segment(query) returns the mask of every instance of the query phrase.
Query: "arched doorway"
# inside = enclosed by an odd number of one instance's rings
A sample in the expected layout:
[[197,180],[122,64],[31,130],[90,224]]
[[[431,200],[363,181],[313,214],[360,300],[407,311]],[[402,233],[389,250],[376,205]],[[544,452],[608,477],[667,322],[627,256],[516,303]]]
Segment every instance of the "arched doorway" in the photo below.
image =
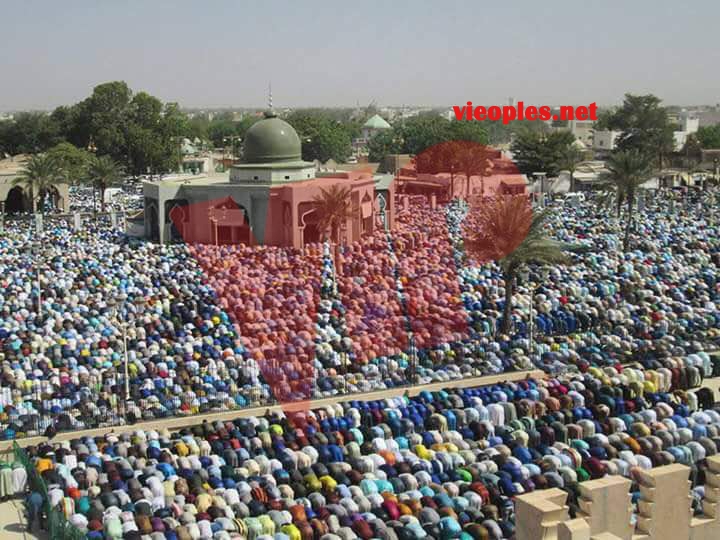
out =
[[305,212],[300,215],[301,223],[300,225],[302,230],[302,245],[306,246],[313,243],[318,243],[322,241],[322,235],[318,224],[319,216],[317,210],[305,210]]
[[26,198],[23,190],[21,186],[15,186],[9,191],[5,201],[5,214],[13,214],[22,213],[28,211],[26,207]]
[[146,230],[146,236],[152,241],[159,242],[159,218],[156,203],[146,204],[146,214],[145,218]]
[[188,201],[185,199],[172,199],[165,202],[165,214],[166,224],[170,226],[170,236],[169,240],[172,242],[181,241],[184,239],[185,229],[186,225],[189,220]]
[[361,234],[364,235],[373,231],[373,204],[371,196],[366,192],[360,203]]
[[250,218],[249,213],[246,208],[238,204],[232,197],[228,197],[211,208],[211,219],[214,230],[214,239],[216,244],[237,244],[252,245],[252,231],[250,225]]
[[376,207],[377,211],[375,215],[376,217],[376,224],[383,230],[388,230],[387,205],[387,201],[385,195],[382,193],[378,193],[376,197]]

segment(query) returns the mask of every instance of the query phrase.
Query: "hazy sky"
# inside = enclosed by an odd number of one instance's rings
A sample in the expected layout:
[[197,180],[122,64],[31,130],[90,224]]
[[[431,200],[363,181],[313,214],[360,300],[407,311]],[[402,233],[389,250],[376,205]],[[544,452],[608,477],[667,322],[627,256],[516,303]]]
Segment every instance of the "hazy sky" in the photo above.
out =
[[624,92],[654,92],[670,104],[720,103],[720,48],[717,43],[720,3],[716,0],[673,1],[659,0],[552,1],[416,0],[316,0],[0,0],[0,110],[55,107],[85,98],[96,83],[123,79],[135,90],[145,90],[165,100],[179,101],[184,106],[259,106],[265,104],[268,84],[271,80],[276,106],[339,105],[365,105],[373,100],[382,105],[419,104],[448,105],[472,101],[478,104],[504,104],[510,96],[534,104],[618,103]]

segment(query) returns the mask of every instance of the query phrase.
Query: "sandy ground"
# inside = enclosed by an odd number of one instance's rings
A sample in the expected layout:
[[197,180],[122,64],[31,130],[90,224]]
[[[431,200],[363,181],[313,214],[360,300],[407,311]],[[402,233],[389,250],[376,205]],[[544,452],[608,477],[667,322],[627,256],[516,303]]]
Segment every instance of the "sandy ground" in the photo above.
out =
[[24,505],[22,500],[18,499],[13,500],[0,503],[0,537],[4,540],[48,540],[48,534],[37,530],[37,524],[34,532],[27,531],[24,516]]
[[[38,534],[38,531],[32,532],[27,532],[24,521],[23,502],[20,500],[13,500],[0,503],[0,538],[3,540],[48,540],[47,533]],[[711,388],[714,392],[716,401],[720,400],[720,377],[716,378],[704,380],[703,386]],[[470,386],[475,381],[469,380]]]

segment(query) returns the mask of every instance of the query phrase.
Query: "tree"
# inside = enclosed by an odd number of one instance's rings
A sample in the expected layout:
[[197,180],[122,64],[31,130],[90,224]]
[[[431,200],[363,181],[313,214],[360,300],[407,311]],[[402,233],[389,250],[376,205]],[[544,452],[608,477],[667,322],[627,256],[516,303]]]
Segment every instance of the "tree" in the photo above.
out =
[[311,161],[316,159],[323,162],[331,158],[338,162],[344,162],[351,153],[351,140],[350,133],[343,124],[330,118],[323,113],[299,111],[288,116],[287,121],[295,128],[302,142],[302,156],[304,160]]
[[476,228],[465,242],[466,251],[481,261],[498,260],[502,270],[505,284],[505,299],[501,331],[506,334],[510,332],[512,305],[518,271],[525,265],[551,265],[568,263],[567,245],[547,236],[548,224],[550,216],[548,211],[533,214],[532,208],[526,196],[499,196],[478,207],[480,214]]
[[390,129],[375,134],[370,140],[368,144],[369,161],[374,162],[381,162],[387,155],[400,154],[404,152],[403,142],[399,134],[396,133],[394,129]]
[[0,147],[2,151],[12,155],[43,152],[62,141],[62,137],[57,124],[48,114],[36,112],[24,112],[19,114],[11,121],[3,122],[0,131]]
[[655,156],[656,166],[661,169],[666,157],[674,151],[674,127],[670,122],[666,108],[660,106],[661,100],[652,94],[642,95],[635,95],[627,93],[622,106],[603,119],[602,123],[608,129],[620,131],[621,135],[617,138],[617,146],[619,150],[626,150],[635,149],[645,154]]
[[81,114],[80,112],[81,122],[86,122],[89,127],[88,131],[96,146],[98,155],[110,155],[114,160],[126,162],[127,158],[127,141],[126,136],[128,125],[131,121],[131,114],[134,113],[131,103],[132,92],[126,83],[122,81],[115,81],[98,85],[94,89],[92,95],[80,104]]
[[94,156],[91,160],[87,168],[87,179],[99,192],[101,203],[101,211],[105,212],[105,205],[104,194],[106,189],[122,179],[123,175],[122,167],[109,156]]
[[216,148],[223,147],[225,138],[236,135],[236,126],[231,118],[223,116],[219,116],[214,118],[209,124],[208,129],[208,137]]
[[162,119],[163,105],[159,99],[145,92],[141,91],[134,95],[129,105],[128,111],[129,121],[138,126],[147,129],[158,129]]
[[328,230],[330,234],[329,239],[338,243],[340,239],[340,231],[342,224],[356,215],[356,211],[352,207],[350,196],[352,189],[348,186],[342,187],[338,184],[333,184],[329,189],[321,188],[321,193],[313,197],[312,203],[314,208],[318,215],[318,227],[327,234]]
[[393,127],[393,131],[402,142],[402,153],[412,154],[416,155],[428,148],[432,146],[446,141],[453,140],[453,135],[450,127],[452,122],[436,114],[421,114],[406,119]]
[[511,148],[513,159],[521,173],[530,175],[536,172],[545,172],[549,177],[556,176],[559,171],[558,163],[575,141],[575,137],[568,131],[557,131],[546,134],[535,131],[525,130],[517,134],[512,144]]
[[483,145],[465,141],[459,141],[457,145],[458,154],[457,157],[458,169],[465,175],[466,181],[466,197],[471,197],[471,176],[480,176],[481,182],[481,197],[485,197],[485,189],[484,178],[490,174],[493,167],[492,158],[495,152]]
[[450,198],[455,198],[455,178],[457,174],[461,172],[460,168],[461,164],[459,158],[461,141],[446,141],[430,147],[418,154],[414,159],[416,172],[420,174],[427,174],[450,173]]
[[478,144],[483,145],[488,144],[488,134],[486,129],[482,122],[454,120],[450,122],[449,133],[451,140],[467,141]]
[[44,204],[45,198],[48,192],[54,185],[62,180],[62,171],[57,161],[53,157],[46,154],[37,154],[30,157],[26,163],[20,176],[13,181],[13,185],[25,185],[29,190],[33,213],[37,212],[37,200],[41,202],[40,212],[44,214]]
[[128,127],[127,136],[127,159],[129,172],[134,175],[139,175],[148,173],[153,174],[165,173],[176,168],[179,160],[177,143],[169,138],[165,138],[155,130],[144,128],[139,125],[132,124]]
[[653,172],[652,159],[646,154],[637,149],[615,151],[606,162],[608,172],[605,178],[608,188],[615,192],[619,208],[624,200],[627,205],[627,211],[623,247],[623,251],[627,252],[630,241],[630,235],[633,224],[633,215],[636,196],[640,186],[649,180]]
[[416,156],[437,145],[451,141],[467,141],[478,144],[486,144],[489,140],[487,129],[482,123],[473,121],[450,121],[436,113],[426,113],[408,118],[396,123],[393,128],[376,134],[370,141],[368,145],[370,161],[380,161],[388,154],[412,154]]
[[698,166],[702,160],[702,152],[703,146],[698,138],[697,133],[689,134],[681,151],[685,159],[685,165],[688,170],[691,170]]
[[570,145],[561,149],[554,165],[559,170],[567,170],[570,175],[570,191],[572,192],[576,191],[574,175],[578,165],[583,161],[583,152],[574,145]]
[[700,127],[695,135],[700,145],[705,149],[720,149],[720,124],[716,124],[711,126],[706,126]]
[[60,170],[62,178],[69,184],[77,183],[83,176],[87,166],[91,158],[91,154],[86,150],[79,148],[68,142],[62,142],[47,151],[48,156],[55,160]]

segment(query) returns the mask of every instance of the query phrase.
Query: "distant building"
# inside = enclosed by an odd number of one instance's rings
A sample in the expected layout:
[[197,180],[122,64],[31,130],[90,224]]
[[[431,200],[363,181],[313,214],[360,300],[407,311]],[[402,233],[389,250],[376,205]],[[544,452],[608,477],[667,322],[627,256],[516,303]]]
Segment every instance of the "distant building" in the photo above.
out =
[[676,152],[677,151],[681,150],[684,146],[689,135],[697,132],[700,124],[700,118],[693,112],[689,112],[684,110],[679,113],[676,121],[679,125],[680,129],[673,132],[674,143]]
[[720,106],[717,106],[698,113],[699,123],[699,127],[703,127],[715,125],[720,123]]
[[593,146],[593,131],[594,121],[569,120],[568,127],[572,134],[587,147]]
[[375,114],[364,123],[361,130],[361,136],[353,140],[352,144],[354,154],[359,155],[367,155],[368,151],[368,145],[374,136],[384,131],[391,129],[391,125],[379,115]]
[[[29,187],[22,183],[16,184],[17,179],[22,175],[28,156],[19,155],[14,157],[0,160],[0,206],[6,215],[32,212],[33,208]],[[63,212],[69,212],[69,185],[65,183],[56,183],[50,189],[50,194],[56,208]]]
[[608,130],[595,130],[593,134],[592,147],[595,152],[602,153],[608,153],[614,149],[615,149],[617,139],[622,133],[618,131]]
[[377,114],[370,118],[366,121],[362,128],[362,134],[363,138],[369,140],[375,135],[383,131],[391,129],[391,125],[379,115]]
[[383,173],[396,174],[403,168],[411,164],[412,160],[412,156],[409,154],[390,154],[385,156],[378,170]]
[[490,174],[484,176],[471,175],[469,183],[465,174],[457,173],[452,176],[449,172],[429,173],[418,173],[413,162],[402,167],[396,174],[397,189],[399,193],[430,196],[434,194],[438,201],[446,201],[456,197],[467,199],[477,197],[486,197],[498,194],[511,194],[515,195],[526,193],[528,184],[527,177],[519,172],[515,164],[510,160],[503,157],[502,152],[498,150],[496,155],[491,158],[492,165]]

